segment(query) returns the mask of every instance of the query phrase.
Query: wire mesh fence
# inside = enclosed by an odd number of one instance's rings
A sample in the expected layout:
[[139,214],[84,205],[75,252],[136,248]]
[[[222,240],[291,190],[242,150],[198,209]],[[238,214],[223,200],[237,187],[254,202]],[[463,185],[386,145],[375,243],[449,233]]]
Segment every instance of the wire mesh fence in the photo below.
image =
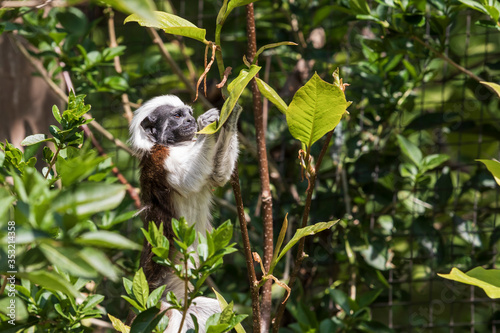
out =
[[[447,154],[449,158],[444,167],[432,171],[433,188],[417,185],[409,191],[400,179],[390,177],[390,173],[398,170],[386,167],[395,154],[388,154],[388,149],[375,145],[365,164],[359,162],[352,173],[337,167],[327,170],[323,179],[329,189],[317,195],[313,204],[313,216],[328,218],[336,214],[346,214],[352,219],[348,222],[361,225],[368,231],[367,238],[371,244],[385,243],[390,245],[362,256],[382,257],[379,273],[386,284],[385,289],[371,306],[372,317],[398,332],[495,332],[500,322],[500,312],[497,304],[476,288],[450,282],[439,277],[436,273],[447,273],[454,266],[465,271],[479,265],[488,265],[494,269],[497,255],[496,243],[500,237],[497,219],[499,208],[499,192],[494,181],[476,159],[499,158],[498,101],[489,90],[437,54],[421,52],[412,62],[420,64],[422,73],[429,76],[407,91],[413,98],[414,107],[411,112],[397,105],[386,118],[395,117],[395,121],[381,124],[379,130],[405,134],[414,140],[425,154]],[[500,78],[500,32],[473,24],[477,14],[467,12],[446,28],[441,55],[489,81],[498,82]],[[137,96],[160,90],[162,85],[176,79],[156,55],[149,58],[151,44],[146,32],[124,39],[129,50],[144,49],[142,58],[123,58],[127,66],[148,66],[149,76],[135,87]],[[355,165],[347,152],[346,141],[373,132],[377,130],[366,120],[375,118],[362,106],[349,119],[357,126],[345,125],[335,133],[340,143],[332,145],[332,160],[342,157],[341,165]],[[341,69],[347,82],[362,84],[353,69],[357,64],[352,53],[357,52],[353,35],[346,35],[342,45],[325,45],[325,53],[333,54],[347,48],[346,44],[354,49],[345,53],[347,63],[341,64]],[[207,10],[205,1],[199,1],[196,9],[186,7],[186,2],[181,1],[178,5],[180,15],[202,27],[215,19],[215,14],[204,14]],[[129,179],[137,179],[137,162],[115,150],[117,164]],[[317,255],[323,253],[327,265],[340,265],[344,259],[329,260],[334,254],[336,240],[330,238],[314,250]],[[361,178],[367,178],[374,184],[362,189],[370,200],[365,202],[363,210],[355,211],[362,205],[356,203],[349,187],[362,183]],[[117,117],[121,114],[120,100],[115,100],[112,109],[100,109],[98,100],[93,104],[94,116],[104,120],[112,114]],[[350,283],[342,286],[347,293],[361,289],[366,282],[360,270]],[[393,181],[391,192],[380,202],[380,187],[372,185],[389,179]],[[233,37],[236,41],[233,52],[235,63],[244,44],[243,37],[238,33]],[[108,129],[121,138],[127,138],[127,127],[124,123],[120,126]],[[347,32],[353,34],[370,28],[371,24],[359,22]],[[256,186],[248,173],[241,176],[243,189]],[[203,64],[202,52],[194,47],[191,58],[195,64]],[[241,19],[245,16],[242,10],[233,22],[235,31],[241,31]],[[277,60],[271,61],[271,73],[282,74]],[[338,204],[346,208],[334,208],[335,214],[322,212],[324,207]],[[326,34],[339,34],[335,29],[345,30],[327,24]],[[430,38],[432,30],[428,19],[426,27]],[[277,206],[288,206],[284,198]],[[119,29],[118,34],[126,34],[127,28]],[[288,161],[277,158],[278,166]],[[355,104],[364,98],[360,95]],[[311,264],[321,262],[321,257]],[[330,270],[336,275],[337,268]],[[327,64],[331,59],[322,59]]]

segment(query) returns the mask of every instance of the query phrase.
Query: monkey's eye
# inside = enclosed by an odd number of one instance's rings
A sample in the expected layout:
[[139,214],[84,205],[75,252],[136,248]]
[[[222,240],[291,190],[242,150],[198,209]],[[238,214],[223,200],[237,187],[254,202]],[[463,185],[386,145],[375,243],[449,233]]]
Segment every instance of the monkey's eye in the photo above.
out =
[[175,119],[176,118],[179,118],[183,115],[179,112],[178,112],[174,114]]

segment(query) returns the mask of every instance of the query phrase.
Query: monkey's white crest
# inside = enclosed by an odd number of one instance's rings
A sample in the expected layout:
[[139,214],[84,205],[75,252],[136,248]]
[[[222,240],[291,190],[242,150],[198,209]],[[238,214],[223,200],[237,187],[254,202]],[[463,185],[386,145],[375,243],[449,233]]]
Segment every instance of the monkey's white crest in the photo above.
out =
[[154,146],[154,144],[149,138],[141,124],[142,121],[158,107],[164,105],[169,105],[173,107],[179,107],[185,105],[176,95],[162,95],[149,100],[134,112],[134,116],[130,125],[130,138],[129,142],[137,157],[140,158]]

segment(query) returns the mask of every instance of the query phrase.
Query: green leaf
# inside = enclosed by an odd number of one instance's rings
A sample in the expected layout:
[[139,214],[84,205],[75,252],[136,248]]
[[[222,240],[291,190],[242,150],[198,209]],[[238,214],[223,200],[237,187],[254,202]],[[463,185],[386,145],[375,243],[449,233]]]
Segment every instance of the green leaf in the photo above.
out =
[[439,276],[447,279],[452,280],[471,285],[477,286],[483,289],[490,298],[500,298],[500,270],[494,269],[487,270],[481,267],[477,267],[465,273],[454,267],[449,274],[438,274]]
[[88,216],[99,212],[116,208],[122,201],[125,195],[125,186],[121,185],[101,183],[90,182],[86,183],[81,183],[73,187],[63,190],[55,199],[52,204],[54,209],[61,213],[73,213],[79,216]]
[[97,275],[96,271],[85,261],[78,257],[78,249],[74,248],[64,247],[53,247],[45,243],[43,243],[38,246],[45,256],[53,265],[57,266],[60,270],[68,273],[75,276],[87,277],[89,278],[96,277]]
[[166,285],[164,285],[155,289],[148,297],[146,307],[149,308],[155,306],[160,300],[162,296],[164,291],[165,291]]
[[126,325],[121,321],[117,318],[109,314],[108,315],[109,319],[110,319],[113,326],[116,330],[122,333],[129,333],[130,331],[130,327]]
[[133,284],[132,288],[133,294],[138,303],[143,306],[146,307],[149,294],[149,287],[144,273],[142,268],[140,268],[136,273],[134,276],[133,280]]
[[140,313],[134,320],[130,328],[130,333],[149,333],[153,331],[157,325],[164,315],[167,310],[160,312],[159,308],[153,307]]
[[[218,293],[215,289],[212,289],[215,294],[219,304],[221,310],[224,310],[228,305],[227,301],[224,299],[222,295]],[[246,333],[246,332],[243,327],[239,322],[235,327],[234,325],[234,330],[238,333]]]
[[52,110],[53,115],[57,122],[60,123],[61,123],[61,121],[62,117],[58,108],[56,105],[53,105]]
[[83,303],[83,311],[92,309],[98,304],[104,300],[104,296],[103,295],[95,294],[96,295],[91,295],[87,297],[87,298]]
[[221,111],[219,121],[211,124],[207,126],[203,129],[198,132],[200,134],[212,134],[217,132],[222,126],[228,118],[231,113],[235,107],[238,100],[243,91],[250,81],[259,71],[262,68],[253,64],[248,70],[245,69],[241,70],[239,75],[227,87],[229,95],[224,104]]
[[343,291],[336,289],[330,289],[329,292],[330,296],[335,303],[347,313],[345,314],[350,314],[351,308],[349,304],[349,298]]
[[419,166],[422,160],[422,153],[418,147],[410,141],[404,137],[400,135],[397,135],[397,139],[402,152],[407,157],[416,165]]
[[280,253],[276,261],[277,263],[295,244],[302,238],[311,235],[313,235],[319,232],[330,228],[340,220],[335,220],[337,221],[321,222],[317,223],[313,225],[298,229],[292,239],[288,242]]
[[124,299],[136,309],[140,311],[143,311],[147,309],[141,305],[134,299],[130,297],[123,295],[120,296]]
[[288,107],[287,105],[272,87],[271,87],[265,82],[257,77],[256,78],[257,85],[259,89],[259,90],[262,94],[265,97],[278,108],[281,113],[286,114],[287,109]]
[[486,86],[488,87],[497,94],[498,97],[500,97],[500,85],[492,82],[487,82],[483,81],[479,83],[481,83]]
[[61,32],[63,33],[55,32],[51,32],[48,34],[52,40],[57,44],[55,45],[59,45],[62,41],[67,35],[67,33]]
[[104,276],[108,277],[113,281],[118,281],[118,275],[116,270],[112,263],[106,256],[102,251],[89,247],[85,247],[79,252],[79,256],[95,269],[97,271]]
[[60,291],[66,295],[70,295],[78,299],[81,295],[75,287],[60,275],[52,272],[40,270],[27,273],[17,273],[17,278],[26,279],[42,287],[52,290]]
[[270,267],[268,274],[272,274],[274,268],[277,262],[278,255],[282,245],[284,239],[286,235],[286,233],[288,226],[287,214],[283,222],[274,251],[273,257],[271,262]]
[[142,246],[119,234],[113,232],[102,230],[93,232],[88,232],[83,234],[75,240],[75,242],[82,245],[102,247],[116,249],[124,249],[141,250]]
[[154,13],[155,20],[142,18],[135,14],[130,15],[125,19],[124,23],[132,22],[136,22],[143,26],[163,29],[167,33],[188,37],[205,43],[209,43],[205,40],[206,30],[199,28],[192,23],[178,16],[164,12],[156,11]]
[[267,49],[274,48],[284,45],[288,45],[293,46],[299,45],[297,43],[285,41],[286,42],[281,42],[269,44],[263,46],[257,51],[253,60],[253,64],[256,64],[256,62],[258,58],[259,55]]
[[52,138],[48,138],[45,134],[33,134],[35,135],[31,135],[25,138],[21,143],[22,146],[29,146],[43,142],[45,142],[49,141],[53,142],[56,141]]
[[123,77],[117,76],[109,76],[104,79],[103,83],[110,88],[116,90],[121,91],[125,91],[130,88],[129,87],[127,80],[126,81]]
[[420,172],[423,173],[429,170],[431,170],[439,166],[451,158],[447,155],[443,154],[433,154],[425,157],[421,160],[420,165]]
[[150,20],[155,20],[154,11],[157,10],[153,0],[104,0],[102,1],[110,5],[114,8],[125,13],[129,14],[133,13],[139,17]]
[[219,19],[217,20],[217,24],[222,24],[227,18],[234,8],[241,6],[244,6],[257,1],[259,0],[230,0],[224,13],[222,20],[219,23]]
[[294,137],[309,147],[322,137],[328,132],[333,130],[339,123],[344,113],[346,112],[347,104],[343,91],[338,87],[324,81],[315,73],[311,79],[302,87],[295,94],[286,112],[286,117],[290,132]]
[[476,161],[482,162],[487,168],[493,176],[497,184],[500,185],[500,162],[499,162],[495,160],[477,159]]

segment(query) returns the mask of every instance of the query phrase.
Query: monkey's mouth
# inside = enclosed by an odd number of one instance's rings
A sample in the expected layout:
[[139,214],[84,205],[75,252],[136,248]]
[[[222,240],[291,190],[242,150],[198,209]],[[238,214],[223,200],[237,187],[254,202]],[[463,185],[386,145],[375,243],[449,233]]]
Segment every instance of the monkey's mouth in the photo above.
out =
[[178,133],[180,136],[185,137],[194,136],[194,135],[196,131],[196,124],[193,123],[180,128],[179,127]]

